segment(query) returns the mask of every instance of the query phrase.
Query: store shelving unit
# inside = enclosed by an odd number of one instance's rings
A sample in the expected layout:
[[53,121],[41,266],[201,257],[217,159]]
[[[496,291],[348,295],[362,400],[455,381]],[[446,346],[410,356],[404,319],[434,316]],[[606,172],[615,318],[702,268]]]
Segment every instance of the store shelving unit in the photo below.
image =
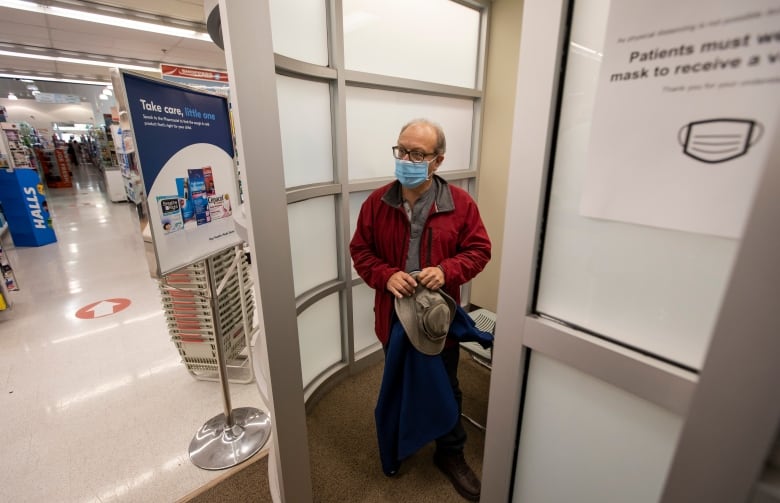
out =
[[[15,291],[19,289],[16,280],[12,267],[5,251],[3,250],[2,239],[0,239],[0,318],[8,313],[8,311],[12,308],[13,304],[9,295],[9,291]],[[0,233],[0,238],[2,237],[2,233]]]
[[120,162],[120,167],[128,200],[137,205],[143,203],[143,188],[138,168],[135,164],[135,156],[132,154],[119,154]]
[[0,204],[0,240],[3,238],[8,231],[8,224],[2,209],[2,204]]
[[136,160],[134,142],[131,133],[124,131],[117,125],[110,125],[118,165],[123,179],[125,189],[127,196],[127,200],[139,206],[144,201],[143,187],[140,174],[140,170],[136,164]]
[[114,150],[112,137],[101,127],[90,128],[90,136],[93,146],[93,156],[92,163],[101,170],[105,170],[118,165],[118,161]]
[[4,144],[3,148],[9,168],[30,168],[35,166],[31,158],[31,150],[23,143],[21,134],[17,124],[6,122],[0,123],[1,139]]
[[45,148],[36,146],[34,150],[41,169],[43,179],[45,180],[47,187],[56,188],[63,188],[72,187],[71,170],[70,164],[65,147],[49,148]]
[[[103,172],[105,181],[107,194],[112,202],[124,202],[129,200],[128,194],[130,191],[135,197],[135,187],[132,186],[128,189],[120,160],[117,155],[113,135],[106,130],[111,126],[97,127],[90,130],[90,134],[95,154],[92,163]],[[129,169],[124,171],[129,173]]]

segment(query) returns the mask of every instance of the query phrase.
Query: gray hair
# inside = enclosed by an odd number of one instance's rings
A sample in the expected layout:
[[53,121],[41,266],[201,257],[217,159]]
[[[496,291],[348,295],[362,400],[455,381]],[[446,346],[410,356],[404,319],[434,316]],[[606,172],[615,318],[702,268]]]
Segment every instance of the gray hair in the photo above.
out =
[[436,154],[444,154],[446,151],[446,140],[444,132],[440,125],[427,119],[420,118],[418,119],[414,119],[403,126],[399,134],[402,134],[409,127],[415,125],[425,125],[433,128],[436,133],[437,139],[435,149]]

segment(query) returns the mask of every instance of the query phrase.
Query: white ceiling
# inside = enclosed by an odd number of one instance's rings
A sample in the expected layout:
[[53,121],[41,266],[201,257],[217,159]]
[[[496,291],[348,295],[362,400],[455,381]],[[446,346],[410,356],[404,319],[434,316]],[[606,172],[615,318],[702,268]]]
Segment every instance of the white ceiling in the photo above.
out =
[[[224,52],[213,42],[145,32],[122,27],[120,22],[113,26],[5,7],[0,0],[0,50],[33,54],[43,54],[104,61],[123,61],[130,64],[155,67],[162,63],[220,70],[225,70]],[[45,4],[108,14],[102,9],[107,6],[120,8],[120,15],[127,20],[150,14],[155,16],[157,21],[170,25],[181,23],[195,24],[196,29],[205,33],[205,15],[202,0],[123,0],[119,1],[47,0]],[[12,56],[0,54],[0,74],[47,76],[108,82],[110,70],[106,67]]]

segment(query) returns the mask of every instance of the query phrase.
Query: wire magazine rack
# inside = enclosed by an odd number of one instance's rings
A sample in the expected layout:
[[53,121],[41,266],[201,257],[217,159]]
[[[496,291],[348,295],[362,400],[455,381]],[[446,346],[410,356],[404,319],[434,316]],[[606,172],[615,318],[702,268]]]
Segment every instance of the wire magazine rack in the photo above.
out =
[[192,376],[200,380],[219,381],[219,361],[217,347],[217,329],[221,335],[222,347],[229,382],[246,384],[254,380],[251,350],[251,340],[258,328],[254,323],[255,306],[248,260],[242,244],[225,250],[203,260],[162,276],[158,281],[167,325],[171,340],[179,351],[182,361]]

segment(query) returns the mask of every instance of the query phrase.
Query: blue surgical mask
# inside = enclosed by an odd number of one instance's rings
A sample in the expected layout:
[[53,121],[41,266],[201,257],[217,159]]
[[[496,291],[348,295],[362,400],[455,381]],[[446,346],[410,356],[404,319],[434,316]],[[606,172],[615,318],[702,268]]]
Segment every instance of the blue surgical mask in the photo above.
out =
[[397,159],[395,161],[395,176],[404,187],[410,188],[414,188],[425,182],[429,177],[428,173],[429,161],[415,162]]

